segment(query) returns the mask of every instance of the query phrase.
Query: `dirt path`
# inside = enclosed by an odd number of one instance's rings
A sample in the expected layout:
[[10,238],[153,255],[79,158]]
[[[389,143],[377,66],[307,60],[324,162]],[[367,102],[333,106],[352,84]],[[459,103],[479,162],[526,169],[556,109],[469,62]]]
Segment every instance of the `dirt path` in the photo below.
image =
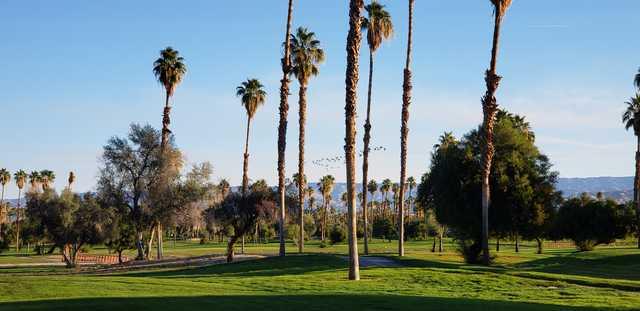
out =
[[[155,262],[153,261],[148,261],[138,262],[132,261],[122,265],[115,265],[90,271],[90,273],[107,273],[129,271],[152,268],[192,267],[198,267],[226,263],[226,256],[203,256],[201,257],[181,258],[164,260]],[[234,262],[238,262],[265,258],[265,256],[259,255],[234,255]]]

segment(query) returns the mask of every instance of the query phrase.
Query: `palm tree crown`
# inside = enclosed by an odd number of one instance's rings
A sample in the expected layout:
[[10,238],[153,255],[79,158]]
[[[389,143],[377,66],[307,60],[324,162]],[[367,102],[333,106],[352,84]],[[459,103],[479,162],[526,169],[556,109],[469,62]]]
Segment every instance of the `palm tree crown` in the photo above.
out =
[[9,171],[4,168],[0,169],[0,184],[4,187],[11,179],[11,175]]
[[390,14],[386,11],[385,6],[380,4],[374,0],[371,4],[364,6],[368,14],[368,18],[363,18],[362,29],[367,31],[367,41],[371,51],[376,51],[384,40],[388,39],[393,35],[394,29]]
[[257,110],[266,100],[266,93],[263,88],[263,85],[256,79],[249,79],[237,87],[236,95],[241,98],[241,103],[245,108],[248,116],[251,120],[255,114]]
[[54,172],[49,170],[42,170],[40,173],[41,181],[43,190],[48,190],[50,187],[51,183],[53,183],[56,177]]
[[507,10],[511,5],[512,4],[512,0],[490,0],[492,3],[494,7],[494,13],[500,20],[503,17]]
[[324,50],[320,46],[320,41],[315,38],[315,33],[308,30],[307,28],[299,27],[294,35],[293,33],[290,38],[291,60],[292,67],[291,72],[302,85],[306,85],[312,76],[317,76],[319,72],[318,65],[324,61],[325,57]]
[[27,174],[24,170],[20,170],[15,173],[14,174],[14,179],[19,189],[22,189],[24,186],[27,178]]
[[28,175],[29,183],[30,185],[33,190],[37,189],[39,185],[42,181],[42,177],[39,171],[33,171]]
[[153,72],[157,79],[164,87],[169,97],[172,96],[177,86],[182,80],[187,71],[187,68],[184,62],[184,57],[179,56],[179,52],[171,47],[168,47],[160,52],[161,57],[156,60],[153,65],[154,65]]
[[630,130],[628,129],[633,128],[635,134],[640,136],[640,93],[636,93],[635,97],[630,98],[630,100],[626,102],[627,108],[623,114],[622,121],[625,125],[625,129]]

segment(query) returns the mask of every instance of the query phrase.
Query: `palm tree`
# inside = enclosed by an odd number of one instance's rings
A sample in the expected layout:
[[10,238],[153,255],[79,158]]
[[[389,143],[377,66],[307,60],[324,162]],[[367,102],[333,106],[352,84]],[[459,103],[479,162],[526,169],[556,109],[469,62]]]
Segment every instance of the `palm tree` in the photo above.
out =
[[153,69],[154,74],[159,83],[161,83],[165,90],[165,105],[163,115],[163,123],[162,132],[161,149],[164,153],[171,131],[169,130],[170,120],[170,114],[171,108],[170,103],[170,99],[173,95],[177,87],[182,81],[187,71],[187,68],[184,62],[184,57],[179,56],[179,52],[171,47],[168,47],[161,51],[160,52],[160,57],[153,64],[154,68]]
[[49,170],[43,170],[39,173],[41,180],[41,182],[42,190],[45,191],[49,190],[51,188],[51,184],[55,181],[55,177],[56,177],[54,172]]
[[7,169],[3,168],[1,169],[0,170],[0,184],[2,187],[0,198],[0,240],[2,237],[2,228],[1,226],[5,224],[6,218],[5,207],[4,202],[4,198],[5,188],[6,184],[10,182],[11,178],[11,174],[10,173]]
[[69,174],[68,181],[68,190],[71,191],[73,185],[76,179],[74,172],[70,172]]
[[383,217],[387,217],[387,209],[389,208],[388,203],[388,194],[391,189],[392,185],[392,181],[389,179],[384,179],[380,187],[380,191],[382,192],[383,196]]
[[322,241],[325,241],[326,234],[327,212],[330,201],[331,196],[335,182],[335,178],[331,175],[326,175],[321,178],[320,183],[320,192],[322,193],[323,201],[322,226],[321,224],[321,237]]
[[255,115],[257,110],[266,100],[266,93],[263,88],[263,85],[256,79],[249,79],[236,88],[236,95],[241,98],[241,105],[245,108],[247,116],[247,122],[243,170],[242,189],[242,193],[245,194],[248,187],[248,163],[249,155],[248,151],[249,141],[249,137],[251,121]]
[[19,194],[18,199],[16,210],[15,231],[16,241],[16,252],[18,252],[20,248],[20,216],[21,194],[22,190],[24,187],[27,177],[26,171],[20,170],[14,173],[14,179],[19,190]]
[[36,192],[39,191],[40,186],[43,180],[42,176],[41,176],[40,172],[36,171],[31,171],[33,172],[29,173],[28,178],[30,186],[30,191]]
[[346,177],[348,198],[348,221],[349,265],[349,271],[348,278],[351,280],[359,280],[359,260],[357,248],[357,233],[356,235],[357,224],[355,194],[356,190],[355,175],[355,169],[356,165],[355,152],[356,143],[355,142],[356,132],[355,123],[357,115],[357,89],[359,77],[359,54],[362,38],[361,28],[362,18],[362,10],[364,6],[363,0],[350,0],[349,13],[349,29],[346,48],[347,50],[347,64],[345,82],[345,143]]
[[288,107],[289,83],[290,81],[288,77],[290,72],[290,38],[292,21],[293,5],[293,0],[288,0],[288,9],[284,49],[284,56],[281,62],[282,66],[283,76],[281,80],[280,95],[279,117],[278,136],[278,182],[279,206],[280,210],[279,217],[279,256],[285,256],[285,233],[284,227],[286,212],[286,202],[285,163],[286,139]]
[[[378,185],[376,181],[374,180],[370,180],[367,185],[367,190],[370,195],[371,195],[372,199],[370,206],[372,209],[373,212],[373,201],[375,193],[378,191]],[[365,246],[365,254],[368,255],[368,251],[366,248],[366,247],[368,244],[368,242]],[[368,224],[365,227],[365,232],[367,231],[369,227]],[[365,237],[369,236],[368,235],[368,233],[366,233]]]
[[494,28],[490,67],[486,72],[485,80],[487,88],[486,92],[482,99],[483,115],[483,127],[485,146],[482,158],[482,234],[481,239],[483,258],[483,264],[488,265],[490,261],[489,246],[488,242],[489,234],[488,212],[490,201],[490,194],[489,177],[493,158],[495,150],[493,143],[493,137],[495,117],[498,110],[498,106],[495,94],[502,77],[496,74],[496,68],[501,25],[503,18],[512,2],[512,0],[490,0],[494,7]]
[[405,190],[406,168],[407,148],[409,127],[408,129],[409,115],[409,107],[411,102],[412,80],[411,82],[412,74],[410,66],[411,64],[412,42],[413,26],[413,16],[414,0],[408,0],[409,8],[408,35],[406,61],[403,78],[403,88],[401,122],[401,153],[400,160],[401,164],[399,197],[398,216],[399,239],[398,252],[399,256],[404,256],[404,202]]
[[635,76],[634,80],[634,84],[637,89],[640,89],[640,69],[639,67],[638,71]]
[[[305,137],[306,115],[306,94],[307,88],[310,78],[319,74],[318,65],[324,61],[324,51],[320,47],[320,41],[316,39],[314,32],[310,32],[307,28],[299,27],[294,35],[292,34],[290,39],[291,61],[291,72],[297,79],[299,83],[299,149],[298,172],[299,176],[304,176],[304,153]],[[298,202],[300,214],[300,234],[303,235],[304,193],[304,188],[301,179],[298,182]],[[302,237],[298,246],[301,254],[303,251],[304,243]]]
[[[298,249],[299,253],[303,253],[304,235],[304,204],[306,193],[306,186],[307,182],[306,177],[304,174],[295,173],[292,177],[292,179],[296,186],[299,196],[299,201],[298,199],[299,207],[298,211],[299,219],[299,230],[298,235],[299,233],[298,240],[299,238]],[[302,178],[299,177],[302,176]]]
[[[390,14],[386,11],[384,6],[373,0],[371,4],[364,6],[368,14],[368,18],[363,18],[362,29],[367,31],[367,41],[369,48],[369,73],[368,90],[366,119],[364,127],[364,140],[362,175],[362,186],[363,200],[362,198],[364,227],[368,228],[367,194],[368,176],[368,162],[370,147],[369,149],[371,134],[371,124],[370,115],[372,96],[373,70],[374,66],[374,55],[376,51],[380,46],[383,41],[389,39],[393,33],[393,26]],[[368,255],[368,249],[367,230],[364,230],[364,253]]]
[[[627,108],[623,114],[622,118],[626,131],[632,128],[637,139],[637,146],[635,160],[635,170],[634,193],[635,194],[634,201],[636,208],[637,223],[640,223],[640,196],[639,198],[640,190],[640,93],[638,93],[627,102],[626,101]],[[639,225],[637,234],[638,238],[638,248],[640,248],[640,227]]]
[[221,196],[221,200],[223,200],[228,195],[230,190],[230,186],[229,182],[225,179],[222,179],[218,184],[217,188]]
[[415,178],[412,176],[408,177],[407,180],[406,186],[407,186],[409,190],[409,198],[408,196],[409,204],[409,210],[414,211],[415,211],[414,207],[413,206],[413,190],[417,185]]
[[[170,103],[170,99],[173,95],[177,87],[182,81],[187,71],[187,68],[184,62],[184,58],[179,56],[179,52],[171,47],[168,47],[160,52],[160,57],[153,64],[153,71],[156,78],[163,86],[165,90],[165,104],[163,114],[161,144],[161,151],[164,157],[171,132],[169,129],[170,121],[170,114],[171,108]],[[157,246],[157,255],[158,259],[162,259],[163,253],[163,239],[161,222],[156,221],[156,229],[158,241]],[[165,184],[163,182],[159,184]]]

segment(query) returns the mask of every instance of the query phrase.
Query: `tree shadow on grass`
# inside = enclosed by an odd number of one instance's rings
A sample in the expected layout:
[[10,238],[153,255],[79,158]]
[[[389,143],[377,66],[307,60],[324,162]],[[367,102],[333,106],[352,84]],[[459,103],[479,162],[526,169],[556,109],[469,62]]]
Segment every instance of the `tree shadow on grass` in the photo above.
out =
[[185,268],[168,270],[127,273],[123,275],[137,277],[158,277],[175,278],[196,277],[211,276],[215,275],[222,276],[271,276],[294,275],[316,272],[327,271],[333,271],[347,268],[344,261],[336,256],[315,254],[317,255],[290,255],[284,258],[278,257],[269,257],[261,259],[225,264],[217,264],[209,266],[193,268]]
[[640,281],[640,253],[636,254],[629,254],[616,256],[600,257],[593,258],[573,255],[552,257],[535,260],[513,266],[514,268],[529,271],[543,272],[567,275],[573,275],[593,277],[612,279],[634,281]]
[[559,306],[555,305],[509,301],[502,301],[460,298],[445,298],[390,295],[299,295],[241,296],[209,296],[175,297],[110,298],[83,298],[0,303],[0,310],[63,310],[67,311],[82,310],[100,311],[127,310],[143,311],[148,310],[156,311],[171,310],[273,310],[303,310],[307,311],[322,310],[335,310],[339,309],[350,310],[444,310],[450,311],[465,310],[488,310],[492,311],[509,310],[529,311],[556,310],[607,310],[606,308]]

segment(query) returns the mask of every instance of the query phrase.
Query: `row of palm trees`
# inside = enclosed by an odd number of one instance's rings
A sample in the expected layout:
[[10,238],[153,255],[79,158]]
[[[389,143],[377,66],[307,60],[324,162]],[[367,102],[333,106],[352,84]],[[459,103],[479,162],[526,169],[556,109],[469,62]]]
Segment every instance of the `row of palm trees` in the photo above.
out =
[[[18,199],[15,211],[15,229],[16,253],[20,248],[20,234],[21,206],[22,192],[28,181],[30,187],[30,191],[47,191],[52,189],[52,184],[55,182],[56,176],[54,172],[50,170],[33,171],[28,174],[25,170],[20,169],[13,174],[13,178],[18,189]],[[1,188],[0,201],[0,214],[3,218],[6,217],[8,206],[4,201],[4,196],[6,187],[11,181],[11,174],[5,167],[0,170],[0,184]],[[76,179],[74,172],[70,172],[68,179],[67,189],[71,189]],[[0,219],[0,225],[6,222],[6,219]]]
[[[384,40],[388,39],[393,32],[393,25],[389,13],[374,0],[366,7],[363,0],[349,0],[349,30],[347,38],[347,57],[345,95],[345,148],[349,239],[349,279],[359,280],[359,264],[356,239],[355,139],[356,135],[357,87],[359,79],[359,63],[362,32],[366,29],[370,55],[367,115],[364,127],[363,195],[366,203],[369,146],[371,127],[370,109],[372,100],[372,90],[374,54]],[[285,160],[289,86],[291,74],[299,81],[299,143],[298,176],[304,176],[304,154],[306,111],[306,92],[310,78],[318,74],[318,66],[324,59],[324,53],[314,33],[302,27],[298,28],[295,35],[291,34],[293,15],[293,0],[289,0],[284,45],[284,56],[281,61],[283,76],[281,80],[278,137],[278,172],[280,256],[285,254],[284,234],[285,210]],[[494,151],[493,142],[493,126],[498,107],[495,94],[501,79],[496,72],[499,37],[502,20],[512,0],[490,0],[494,7],[494,32],[490,66],[486,73],[487,93],[482,97],[483,117],[483,128],[486,148],[482,158],[483,169],[482,198],[483,232],[482,241],[485,264],[489,262],[488,240],[489,176]],[[409,15],[407,49],[403,80],[400,146],[401,144],[400,165],[400,190],[401,196],[405,193],[409,111],[411,100],[412,81],[411,62],[413,32],[413,14],[414,0],[408,0]],[[161,57],[154,64],[154,72],[158,80],[165,87],[166,97],[163,118],[163,147],[167,144],[169,133],[170,99],[187,70],[177,51],[167,48],[161,52]],[[248,119],[243,168],[243,191],[247,189],[248,175],[248,140],[251,120],[257,109],[264,101],[265,94],[259,81],[255,79],[249,79],[237,88],[237,94],[242,97],[242,104],[246,110]],[[300,226],[300,235],[303,236],[304,190],[304,177],[298,180],[298,198]],[[398,216],[399,239],[398,250],[399,256],[404,254],[403,236],[404,230],[404,204],[401,200]],[[368,222],[365,202],[363,215],[365,226]],[[362,16],[362,10],[367,10],[368,18]],[[365,244],[365,253],[368,253],[368,244]],[[299,252],[305,247],[300,243]]]

